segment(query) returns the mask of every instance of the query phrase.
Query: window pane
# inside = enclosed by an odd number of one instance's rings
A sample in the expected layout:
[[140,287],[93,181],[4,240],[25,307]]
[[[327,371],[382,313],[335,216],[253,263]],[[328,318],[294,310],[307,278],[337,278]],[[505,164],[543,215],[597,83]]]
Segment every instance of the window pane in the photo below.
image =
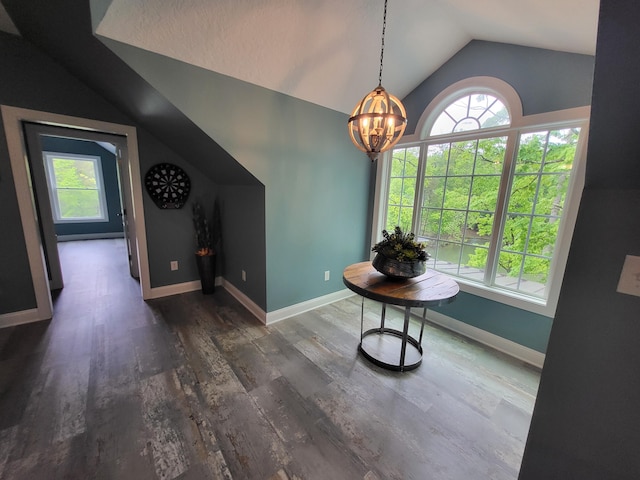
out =
[[453,241],[462,241],[466,223],[466,211],[444,210],[442,213],[440,236],[441,239]]
[[100,157],[84,156],[46,152],[44,158],[47,167],[46,171],[50,189],[54,221],[108,221],[100,169]]
[[437,238],[439,234],[442,211],[439,209],[422,209],[422,212],[420,228],[418,234],[419,237],[424,237]]
[[417,174],[420,150],[419,146],[418,147],[398,148],[393,150],[391,168],[391,175],[389,181],[389,196],[387,202],[387,210],[386,229],[391,230],[396,226],[400,226],[405,230],[410,230],[412,225]]
[[543,169],[545,173],[550,172],[563,172],[567,173],[571,171],[572,167],[580,131],[579,127],[572,129],[567,129],[551,131],[549,137],[548,146]]
[[467,177],[449,177],[446,183],[445,192],[444,207],[449,208],[462,209],[466,210],[469,202],[469,195],[471,187],[471,176]]
[[483,139],[478,142],[478,148],[476,161],[474,171],[475,174],[497,175],[501,175],[504,163],[504,159],[507,137],[496,137],[494,138]]
[[542,284],[546,283],[549,271],[550,264],[550,260],[546,258],[531,256],[526,256],[524,260],[524,273],[523,277],[529,285],[528,288],[532,291],[538,290],[537,286],[532,285],[532,283],[538,283]]
[[443,203],[444,194],[445,178],[439,177],[433,178],[425,178],[423,194],[423,206],[428,207],[442,207]]
[[101,209],[99,196],[97,190],[84,190],[66,189],[62,190],[58,189],[56,193],[60,210],[60,218],[65,219],[90,218],[97,218],[101,217]]
[[486,267],[488,256],[488,248],[484,248],[479,246],[469,246],[469,253],[467,263],[468,267],[474,267],[483,271],[487,268]]
[[530,217],[522,215],[515,215],[507,218],[505,222],[502,244],[502,249],[514,252],[524,252],[529,230]]
[[94,162],[89,160],[54,158],[53,165],[55,176],[55,186],[58,188],[69,188],[92,189],[97,189],[96,175]]
[[447,144],[432,145],[428,147],[425,175],[428,176],[445,176],[447,171],[447,166],[449,154],[450,144],[446,143]]
[[508,210],[509,214],[516,213],[532,213],[535,200],[539,177],[536,175],[516,175],[514,178],[510,194]]
[[554,218],[551,219],[546,217],[534,217],[531,222],[531,227],[527,249],[527,253],[532,254],[544,255],[549,257],[553,255],[560,221]]
[[448,175],[469,175],[473,173],[475,160],[477,141],[471,141],[469,142],[457,142],[452,144],[451,147],[447,172]]
[[554,175],[542,175],[540,179],[539,192],[536,200],[535,213],[541,215],[561,216],[568,188],[570,176],[570,172]]
[[473,178],[471,201],[470,202],[470,209],[493,212],[495,211],[500,183],[500,177],[494,176],[482,176]]
[[482,93],[476,93],[469,95],[465,95],[457,99],[446,107],[436,120],[431,130],[430,135],[439,135],[456,132],[472,131],[472,130],[488,128],[510,124],[510,117],[506,106],[494,96]]
[[540,132],[536,133],[524,134],[520,136],[520,140],[517,160],[516,165],[516,173],[538,173],[541,169],[542,164],[547,143],[548,132]]

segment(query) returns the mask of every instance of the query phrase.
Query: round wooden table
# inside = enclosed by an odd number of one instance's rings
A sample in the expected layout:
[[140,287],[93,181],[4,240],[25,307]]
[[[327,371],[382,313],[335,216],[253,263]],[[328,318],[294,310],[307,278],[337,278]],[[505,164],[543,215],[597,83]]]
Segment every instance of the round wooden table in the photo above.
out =
[[[423,351],[421,344],[427,308],[447,304],[454,300],[459,291],[459,285],[448,276],[429,270],[421,276],[404,280],[391,279],[380,273],[367,261],[348,266],[343,273],[343,282],[349,289],[363,297],[361,312],[361,339],[358,348],[365,358],[377,365],[394,371],[405,371],[415,369],[421,364]],[[381,321],[379,327],[363,331],[364,298],[371,299],[382,303]],[[405,307],[403,331],[385,327],[386,304],[396,305]],[[412,307],[423,308],[422,323],[418,340],[409,334],[409,323]]]

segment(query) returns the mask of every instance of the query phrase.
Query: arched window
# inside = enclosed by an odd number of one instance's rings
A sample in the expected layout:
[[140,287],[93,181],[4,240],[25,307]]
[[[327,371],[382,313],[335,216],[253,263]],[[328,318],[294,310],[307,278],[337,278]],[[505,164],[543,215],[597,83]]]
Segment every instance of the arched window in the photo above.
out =
[[503,102],[494,96],[483,93],[470,93],[462,96],[454,101],[444,108],[435,121],[431,129],[430,136],[432,136],[476,130],[506,125],[510,125],[510,116]]
[[522,117],[519,99],[513,90],[498,80],[491,88],[484,79],[474,86],[474,78],[449,88],[435,99],[426,110],[416,131],[421,133],[393,149],[384,180],[386,202],[384,206],[382,228],[391,229],[398,225],[407,231],[412,231],[425,243],[431,256],[428,266],[456,277],[469,291],[500,300],[500,295],[517,299],[516,305],[523,308],[522,301],[539,305],[532,310],[547,314],[556,309],[553,286],[559,286],[568,244],[577,206],[567,200],[580,186],[574,188],[578,159],[582,156],[588,107],[528,117]]

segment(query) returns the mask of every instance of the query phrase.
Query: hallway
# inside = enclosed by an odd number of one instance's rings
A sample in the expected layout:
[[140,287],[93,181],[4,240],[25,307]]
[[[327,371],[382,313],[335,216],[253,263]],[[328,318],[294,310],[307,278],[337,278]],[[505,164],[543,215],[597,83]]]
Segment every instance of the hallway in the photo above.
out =
[[[66,286],[54,301],[54,317],[51,321],[0,329],[0,479],[232,479],[382,479],[516,480],[539,381],[539,371],[434,326],[425,327],[425,358],[418,370],[401,374],[381,370],[357,356],[360,299],[353,297],[265,327],[220,287],[209,297],[197,292],[142,302],[138,283],[128,275],[125,246],[122,239],[59,243]],[[366,302],[365,323],[373,325],[377,322],[378,305]],[[400,321],[401,313],[389,310],[390,322]]]

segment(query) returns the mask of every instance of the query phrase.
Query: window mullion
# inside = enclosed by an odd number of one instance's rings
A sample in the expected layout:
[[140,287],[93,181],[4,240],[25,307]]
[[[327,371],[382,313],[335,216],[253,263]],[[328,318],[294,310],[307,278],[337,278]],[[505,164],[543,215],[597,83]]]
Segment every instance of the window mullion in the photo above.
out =
[[421,219],[423,214],[422,209],[422,205],[424,193],[424,177],[426,166],[426,153],[428,148],[425,144],[421,144],[419,158],[418,167],[416,175],[416,184],[414,200],[414,209],[413,222],[411,227],[411,231],[416,232],[416,236],[420,230]]
[[504,162],[494,217],[492,230],[493,234],[490,244],[484,276],[484,284],[491,285],[494,283],[499,262],[499,257],[500,247],[504,230],[504,226],[507,213],[509,198],[509,192],[511,188],[515,163],[515,158],[517,154],[518,131],[511,131],[507,138],[507,144],[504,157]]

